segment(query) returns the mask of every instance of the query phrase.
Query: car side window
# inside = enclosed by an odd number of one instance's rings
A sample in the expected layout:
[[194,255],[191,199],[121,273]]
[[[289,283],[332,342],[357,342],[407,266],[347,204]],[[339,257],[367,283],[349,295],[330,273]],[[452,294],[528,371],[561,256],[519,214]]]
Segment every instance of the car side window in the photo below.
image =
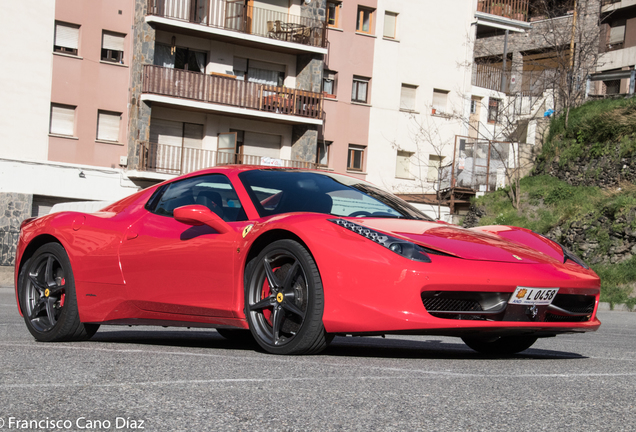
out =
[[235,191],[228,178],[221,174],[210,174],[185,179],[165,185],[155,192],[146,205],[147,210],[158,215],[173,217],[174,209],[182,206],[198,204],[208,208],[227,222],[246,220],[246,215]]

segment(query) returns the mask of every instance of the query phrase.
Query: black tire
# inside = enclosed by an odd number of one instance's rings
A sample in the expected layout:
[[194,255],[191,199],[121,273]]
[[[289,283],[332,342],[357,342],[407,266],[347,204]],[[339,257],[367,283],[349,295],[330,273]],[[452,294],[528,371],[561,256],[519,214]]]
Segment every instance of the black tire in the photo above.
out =
[[314,260],[305,248],[293,240],[279,240],[268,245],[247,267],[249,274],[246,279],[245,292],[245,310],[250,329],[254,338],[263,349],[272,354],[311,354],[319,352],[326,348],[331,339],[326,333],[322,321],[324,302],[322,282]]
[[254,342],[254,339],[250,331],[251,330],[234,329],[220,328],[215,330],[224,338],[232,341],[241,342]]
[[463,342],[472,349],[482,354],[500,356],[506,356],[515,354],[524,351],[532,346],[536,341],[538,337],[523,335],[521,336],[506,336],[491,338],[467,337],[462,337]]
[[73,274],[68,256],[64,248],[59,243],[47,243],[36,250],[35,254],[24,264],[20,272],[18,284],[20,305],[27,328],[36,340],[44,342],[70,341],[85,340],[93,336],[100,326],[95,324],[84,324],[80,322]]

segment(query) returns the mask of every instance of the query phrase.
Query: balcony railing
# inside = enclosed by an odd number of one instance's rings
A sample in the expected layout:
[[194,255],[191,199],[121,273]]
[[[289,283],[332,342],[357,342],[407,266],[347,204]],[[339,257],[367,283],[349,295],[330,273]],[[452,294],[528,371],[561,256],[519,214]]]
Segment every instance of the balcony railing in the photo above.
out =
[[277,158],[252,155],[229,153],[220,151],[216,151],[147,142],[139,142],[140,149],[139,170],[144,171],[149,171],[168,174],[183,174],[210,167],[232,164],[258,165],[297,168],[314,169],[318,166],[311,162],[288,160]]
[[[532,70],[528,70],[521,72],[504,71],[499,67],[488,64],[473,64],[472,85],[510,94],[518,94],[522,93],[528,96],[539,96],[543,94],[545,90],[553,87],[561,82],[559,73],[556,69]],[[501,80],[505,75],[505,81]],[[515,83],[512,82],[514,77]]]
[[147,14],[217,28],[240,32],[268,38],[292,42],[310,46],[323,48],[327,47],[326,32],[326,23],[327,22],[268,9],[246,6],[244,0],[148,0]]
[[529,0],[479,0],[478,3],[477,11],[521,21],[527,21],[529,8]]
[[312,92],[284,87],[270,86],[231,78],[151,65],[144,65],[144,73],[143,92],[192,100],[226,105],[294,116],[298,116],[319,119],[323,119],[323,97],[321,93]]

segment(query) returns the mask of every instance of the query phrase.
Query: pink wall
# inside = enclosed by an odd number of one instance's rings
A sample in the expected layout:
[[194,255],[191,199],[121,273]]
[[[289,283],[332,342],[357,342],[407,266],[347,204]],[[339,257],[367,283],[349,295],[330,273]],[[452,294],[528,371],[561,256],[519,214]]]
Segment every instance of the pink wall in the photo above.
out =
[[[126,130],[128,122],[127,104],[129,91],[131,52],[133,13],[134,2],[130,0],[56,0],[55,15],[57,21],[80,25],[78,57],[53,54],[53,70],[51,102],[76,106],[75,115],[75,136],[79,139],[49,137],[49,160],[72,163],[111,167],[119,167],[120,156],[127,156]],[[98,109],[122,113],[119,135],[119,144],[96,142]],[[124,66],[101,61],[101,52],[102,30],[125,34]]]
[[[337,72],[337,101],[326,99],[324,104],[326,117],[324,129],[324,140],[333,142],[330,148],[329,161],[329,167],[338,172],[347,172],[348,144],[368,145],[368,138],[370,107],[357,104],[351,102],[352,82],[354,75],[371,78],[368,93],[368,104],[373,102],[372,92],[373,86],[373,59],[375,38],[367,35],[356,34],[356,22],[358,5],[364,6],[375,9],[377,5],[377,0],[360,0],[356,2],[350,1],[341,2],[338,29],[328,29],[329,51],[325,67]],[[374,13],[371,35],[375,35],[377,14]],[[363,167],[366,167],[366,153]]]

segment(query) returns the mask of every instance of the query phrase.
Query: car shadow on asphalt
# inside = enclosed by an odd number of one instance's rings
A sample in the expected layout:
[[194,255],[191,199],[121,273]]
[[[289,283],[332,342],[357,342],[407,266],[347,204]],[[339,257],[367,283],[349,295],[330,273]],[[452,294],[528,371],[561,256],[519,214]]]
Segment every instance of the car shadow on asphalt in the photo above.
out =
[[[480,354],[470,349],[462,342],[458,343],[435,339],[423,340],[400,338],[362,337],[336,337],[327,349],[317,356],[409,359],[490,360],[497,357]],[[225,339],[214,330],[202,331],[171,330],[167,331],[145,330],[109,330],[101,329],[90,341],[97,343],[130,344],[170,347],[199,348],[264,352],[254,340],[240,341]],[[521,353],[511,356],[507,358],[542,360],[562,360],[585,359],[588,358],[577,353],[562,351],[531,348]]]

